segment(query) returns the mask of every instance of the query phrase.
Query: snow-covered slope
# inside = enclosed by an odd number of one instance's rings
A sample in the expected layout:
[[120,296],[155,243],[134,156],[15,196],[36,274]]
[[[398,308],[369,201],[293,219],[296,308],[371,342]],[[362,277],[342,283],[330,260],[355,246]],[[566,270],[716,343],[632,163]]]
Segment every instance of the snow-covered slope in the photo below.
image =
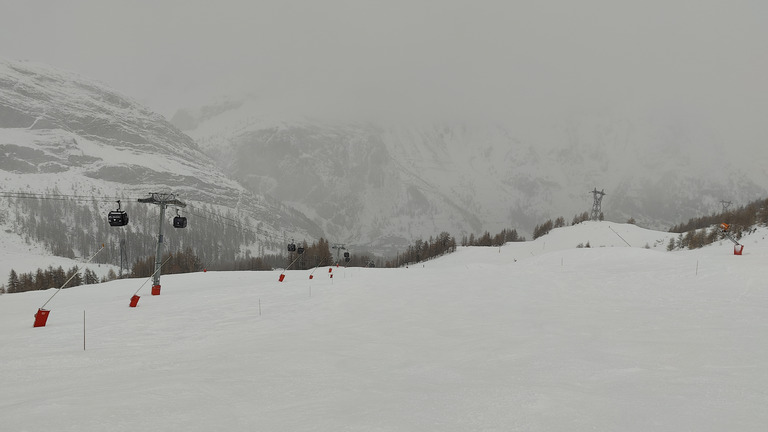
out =
[[[54,191],[59,194],[99,199],[105,197],[123,198],[123,209],[130,211],[132,205],[136,207],[136,198],[145,198],[152,192],[173,193],[184,202],[198,208],[205,206],[235,212],[250,225],[260,224],[259,231],[264,235],[279,238],[288,235],[311,239],[322,235],[321,230],[299,212],[269,201],[247,190],[219,169],[211,158],[201,150],[195,142],[159,115],[99,83],[42,65],[0,60],[0,177],[3,193]],[[114,204],[104,204],[103,212],[114,209]]]
[[[128,308],[129,299],[145,280],[131,279],[64,290],[49,303],[50,315],[46,327],[32,328],[33,314],[54,292],[50,290],[0,296],[0,420],[5,431],[211,431],[291,430],[464,431],[472,430],[527,431],[762,431],[768,422],[765,367],[768,350],[765,311],[768,306],[767,229],[744,237],[744,256],[734,256],[729,243],[692,251],[666,252],[652,246],[670,234],[605,223],[559,229],[533,242],[490,248],[467,248],[428,263],[397,269],[330,268],[319,268],[310,281],[307,271],[289,271],[281,284],[277,272],[204,273],[163,276],[163,295],[151,296],[145,287],[136,308]],[[595,247],[576,249],[573,245],[588,241]],[[629,247],[609,229],[609,225],[634,247]]]
[[111,269],[118,275],[120,266],[92,263],[83,263],[87,258],[80,260],[56,256],[52,255],[41,246],[32,242],[28,243],[12,232],[0,231],[0,285],[6,286],[11,270],[14,270],[17,274],[26,273],[33,273],[39,269],[46,270],[50,267],[55,269],[61,266],[65,271],[77,266],[81,273],[87,268],[94,272],[100,279],[106,277]]
[[[445,231],[457,236],[514,228],[528,238],[536,225],[563,215],[567,220],[592,208],[592,188],[606,189],[603,210],[608,220],[625,221],[632,217],[642,225],[662,230],[689,218],[720,211],[720,200],[743,204],[768,195],[768,161],[729,153],[726,137],[713,136],[672,119],[622,119],[619,114],[595,119],[579,119],[533,133],[525,127],[480,123],[409,124],[339,123],[313,119],[299,119],[269,111],[269,102],[254,97],[224,100],[198,110],[182,110],[172,119],[204,148],[216,152],[218,162],[251,189],[297,206],[334,237],[354,244],[370,244],[377,248],[403,244]],[[762,146],[757,143],[740,143],[739,148]]]

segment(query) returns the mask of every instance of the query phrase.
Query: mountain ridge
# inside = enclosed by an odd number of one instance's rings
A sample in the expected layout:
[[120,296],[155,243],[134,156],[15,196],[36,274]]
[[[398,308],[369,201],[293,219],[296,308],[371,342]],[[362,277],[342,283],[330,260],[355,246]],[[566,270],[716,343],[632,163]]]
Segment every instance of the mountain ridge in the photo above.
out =
[[[459,235],[511,228],[528,235],[536,224],[560,216],[569,217],[592,209],[592,188],[607,191],[601,206],[608,220],[625,221],[631,218],[648,228],[663,229],[689,217],[720,211],[720,200],[745,203],[768,194],[768,175],[759,160],[741,160],[727,153],[718,137],[707,135],[706,130],[668,119],[624,119],[617,115],[593,119],[575,119],[570,123],[553,125],[540,135],[498,124],[458,123],[396,124],[285,117],[269,112],[269,101],[250,96],[222,100],[206,108],[180,111],[174,118],[184,118],[186,130],[206,151],[218,153],[217,161],[252,190],[277,195],[279,200],[303,210],[332,236],[383,247],[381,239],[397,238],[401,246],[416,238],[425,238],[443,230]],[[294,173],[311,178],[302,187]],[[248,160],[244,153],[257,156]]]
[[[4,181],[3,192],[25,192],[40,193],[53,191],[62,196],[92,196],[94,200],[103,201],[105,197],[123,197],[123,208],[137,206],[130,198],[143,197],[151,193],[171,193],[201,212],[209,206],[219,212],[235,212],[240,220],[236,222],[257,235],[258,241],[241,247],[278,252],[283,249],[286,237],[315,239],[323,235],[322,230],[298,211],[249,191],[218,169],[212,158],[200,149],[197,143],[159,115],[106,86],[79,76],[42,65],[0,60],[0,174]],[[207,221],[199,220],[188,225],[191,231],[203,229]],[[99,203],[97,212],[104,213],[115,208]],[[14,209],[6,209],[6,220],[11,220]],[[105,219],[93,223],[106,224]],[[155,252],[147,250],[148,256]]]

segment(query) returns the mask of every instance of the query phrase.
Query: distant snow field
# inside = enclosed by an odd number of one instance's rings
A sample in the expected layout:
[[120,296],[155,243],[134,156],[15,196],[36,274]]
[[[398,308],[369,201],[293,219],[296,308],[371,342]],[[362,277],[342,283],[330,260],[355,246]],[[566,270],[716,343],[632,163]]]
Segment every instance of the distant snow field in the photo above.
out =
[[[665,252],[670,233],[645,230],[632,225],[591,222],[555,230],[535,241],[508,244],[500,248],[463,248],[445,257],[399,269],[319,268],[309,280],[310,271],[288,271],[284,282],[278,282],[279,272],[214,272],[161,276],[161,295],[152,297],[145,279],[127,279],[61,290],[46,307],[51,310],[46,327],[33,328],[34,313],[56,290],[0,295],[0,429],[4,431],[698,431],[764,431],[768,422],[768,244],[765,227],[743,239],[744,255],[735,257],[730,241],[691,251]],[[129,308],[129,299],[144,283],[137,308]],[[5,241],[3,254],[15,253]]]

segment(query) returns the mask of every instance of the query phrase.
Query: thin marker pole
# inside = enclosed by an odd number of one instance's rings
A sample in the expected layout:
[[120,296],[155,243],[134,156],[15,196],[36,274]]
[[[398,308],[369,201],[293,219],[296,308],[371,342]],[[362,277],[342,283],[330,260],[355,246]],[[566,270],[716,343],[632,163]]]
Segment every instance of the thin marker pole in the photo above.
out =
[[295,262],[301,257],[301,254],[297,254],[297,257],[290,263],[288,267],[285,268],[286,271],[290,269]]
[[622,241],[630,247],[632,246],[617,232],[611,227],[609,225],[609,229],[615,233]]
[[301,254],[297,254],[297,256],[284,270],[281,274],[279,280],[279,282],[282,282],[284,280],[285,274],[296,261],[302,256]]
[[[57,290],[41,307],[40,309],[42,309],[52,300],[54,296],[60,292],[74,277],[79,274],[79,270],[78,272],[74,272],[72,276],[59,288]],[[89,263],[100,251],[104,249],[104,244],[102,244],[100,249],[93,255],[83,264],[85,264]]]
[[325,260],[325,256],[315,267],[311,273],[310,274],[311,277],[314,273]]
[[173,254],[169,254],[169,255],[165,260],[149,277],[137,290],[134,294],[135,295],[139,294],[138,293],[148,281],[152,279],[159,270],[169,261]]

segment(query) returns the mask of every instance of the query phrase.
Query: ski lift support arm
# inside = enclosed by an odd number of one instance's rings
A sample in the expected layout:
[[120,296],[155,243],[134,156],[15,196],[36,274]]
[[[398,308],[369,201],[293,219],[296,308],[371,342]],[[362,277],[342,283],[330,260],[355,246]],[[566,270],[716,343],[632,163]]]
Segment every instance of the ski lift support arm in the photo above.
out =
[[150,193],[151,196],[147,198],[139,198],[138,202],[142,203],[146,203],[162,205],[171,205],[183,208],[187,206],[185,203],[177,199],[174,194]]

